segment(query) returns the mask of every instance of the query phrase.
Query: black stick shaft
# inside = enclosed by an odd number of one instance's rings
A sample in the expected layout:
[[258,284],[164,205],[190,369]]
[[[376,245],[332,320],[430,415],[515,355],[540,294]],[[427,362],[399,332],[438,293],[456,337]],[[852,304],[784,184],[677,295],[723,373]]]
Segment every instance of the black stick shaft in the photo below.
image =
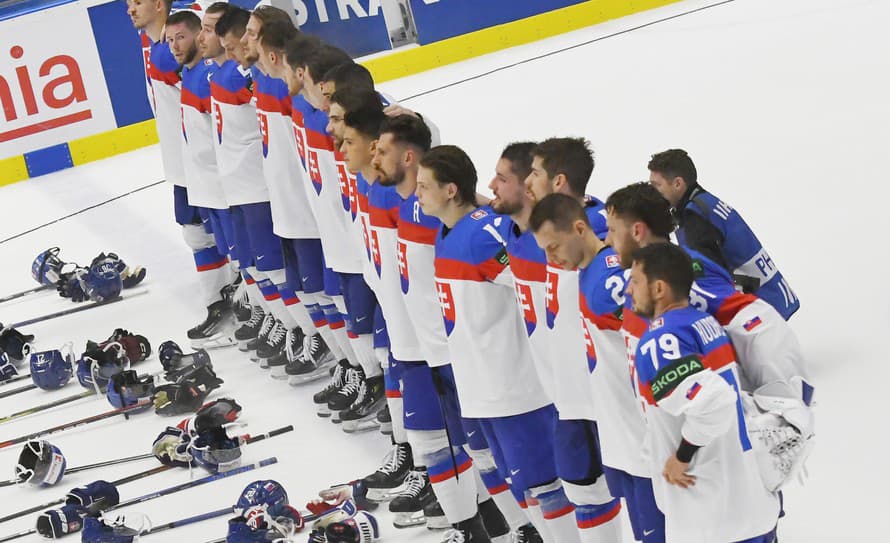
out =
[[234,507],[230,506],[225,508],[224,508],[173,521],[160,525],[154,527],[144,535],[149,535],[210,519],[230,514],[234,511]]
[[18,539],[35,533],[38,531],[33,528],[28,530],[23,531],[0,538],[0,542],[4,542],[13,540]]
[[13,328],[17,328],[46,321],[60,317],[69,315],[121,301],[136,296],[148,293],[147,289],[128,293],[126,296],[120,296],[107,300],[99,302],[91,302],[82,304],[78,306],[22,321],[11,325]]
[[0,381],[0,385],[10,384],[29,379],[31,378],[30,374],[23,374],[14,376],[8,380]]
[[[130,411],[141,409],[151,405],[151,401],[147,400],[133,405],[113,410],[88,417],[67,423],[35,433],[5,441],[0,443],[0,449],[1,449],[33,439],[71,429],[112,417],[123,414],[126,416]],[[86,394],[92,394],[91,391]]]
[[0,297],[0,303],[2,303],[23,297],[33,293],[35,293],[54,288],[52,285],[42,285],[40,286],[10,294],[2,297]]
[[105,509],[105,511],[110,511],[131,505],[144,502],[209,483],[218,480],[250,471],[269,465],[274,464],[278,461],[276,457],[271,457],[255,463],[243,466],[227,471],[212,474],[202,478],[189,481],[121,502],[114,506]]
[[0,399],[8,397],[37,388],[37,385],[33,383],[11,390],[5,391],[0,394]]
[[[97,468],[150,458],[155,456],[151,453],[145,453],[145,454],[109,460],[81,466],[70,468],[65,471],[63,475],[68,475]],[[1,481],[0,483],[0,487],[12,486],[16,484],[17,480]]]

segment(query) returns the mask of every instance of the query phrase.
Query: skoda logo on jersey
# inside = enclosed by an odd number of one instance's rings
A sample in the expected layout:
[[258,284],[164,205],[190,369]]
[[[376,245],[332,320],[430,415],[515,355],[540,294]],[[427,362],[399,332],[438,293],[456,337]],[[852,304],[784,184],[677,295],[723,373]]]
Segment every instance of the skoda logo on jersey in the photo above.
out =
[[401,289],[404,295],[408,293],[410,284],[409,279],[409,274],[407,262],[407,244],[400,240],[398,242],[398,254],[399,268],[401,283]]
[[450,284],[436,281],[437,294],[442,311],[446,334],[450,336],[455,326],[456,314],[453,297]]
[[581,316],[582,324],[582,328],[584,332],[584,336],[586,347],[586,353],[588,364],[588,369],[591,374],[594,371],[597,363],[595,348],[594,343],[590,334],[583,315]]
[[526,326],[527,335],[531,337],[537,326],[537,316],[531,289],[530,285],[523,283],[515,282],[515,290],[519,307],[521,308]]
[[559,278],[558,274],[548,269],[546,283],[546,310],[547,324],[548,328],[553,329],[555,325],[555,320],[559,312],[559,302],[557,292],[558,292]]

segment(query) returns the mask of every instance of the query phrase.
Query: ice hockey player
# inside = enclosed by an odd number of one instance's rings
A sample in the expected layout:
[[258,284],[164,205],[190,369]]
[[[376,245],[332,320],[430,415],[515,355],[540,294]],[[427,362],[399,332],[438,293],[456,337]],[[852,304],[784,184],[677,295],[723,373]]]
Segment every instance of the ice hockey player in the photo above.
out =
[[650,182],[670,204],[678,227],[677,234],[680,244],[700,252],[726,269],[744,292],[753,293],[771,305],[787,320],[800,308],[799,300],[771,257],[748,225],[736,210],[706,190],[698,184],[696,167],[686,151],[679,149],[670,149],[653,155],[648,164]]
[[475,189],[477,178],[473,163],[460,148],[445,145],[434,148],[423,157],[418,173],[417,196],[423,213],[439,218],[443,225],[436,239],[435,278],[458,392],[464,417],[477,419],[481,430],[495,454],[495,460],[503,475],[510,478],[513,491],[529,509],[531,518],[541,532],[549,532],[554,541],[580,541],[574,521],[564,513],[573,511],[556,473],[552,435],[557,413],[537,378],[522,318],[516,308],[516,302],[502,228],[506,219],[498,216],[489,208],[477,208]]
[[531,227],[541,246],[547,249],[548,260],[567,269],[579,269],[581,314],[585,325],[586,356],[594,405],[604,476],[613,495],[624,497],[635,539],[646,542],[664,541],[664,517],[655,502],[649,471],[646,467],[640,449],[645,433],[645,420],[636,399],[626,358],[624,340],[620,332],[623,316],[625,282],[624,271],[615,252],[603,243],[591,228],[588,215],[575,198],[560,194],[554,194],[546,197],[536,205],[530,219]]
[[128,13],[134,26],[140,31],[148,95],[156,119],[165,179],[173,185],[175,219],[182,227],[184,241],[192,250],[203,298],[203,303],[207,308],[207,319],[189,331],[190,338],[199,341],[219,335],[220,324],[226,315],[226,303],[221,290],[231,283],[231,274],[225,253],[220,253],[213,236],[207,229],[197,209],[189,204],[188,183],[185,174],[183,156],[181,110],[181,67],[174,57],[164,34],[164,28],[172,7],[172,0],[128,0]]
[[[519,306],[539,374],[550,383],[549,391],[559,416],[553,435],[557,471],[566,493],[574,508],[574,521],[582,541],[608,541],[620,539],[620,501],[611,495],[601,466],[595,407],[591,392],[579,303],[577,270],[545,253],[536,241],[529,223],[533,205],[523,189],[532,185],[531,192],[545,199],[544,193],[566,193],[579,203],[584,202],[584,189],[593,167],[592,155],[584,140],[561,138],[548,140],[529,149],[530,144],[515,144],[506,148],[496,168],[496,175],[491,185],[497,196],[492,205],[496,211],[509,213],[513,222],[507,234],[507,248]],[[590,199],[585,210],[598,218],[599,201]],[[517,172],[525,175],[526,186],[519,184]]]
[[634,361],[639,392],[646,402],[647,433],[644,445],[658,503],[665,516],[665,535],[668,542],[733,542],[772,543],[780,507],[776,496],[763,486],[743,418],[738,388],[737,366],[731,344],[723,329],[714,318],[689,306],[690,291],[694,278],[692,260],[682,249],[669,243],[655,243],[634,251],[627,295],[632,298],[634,311],[651,322],[649,329],[640,339]]

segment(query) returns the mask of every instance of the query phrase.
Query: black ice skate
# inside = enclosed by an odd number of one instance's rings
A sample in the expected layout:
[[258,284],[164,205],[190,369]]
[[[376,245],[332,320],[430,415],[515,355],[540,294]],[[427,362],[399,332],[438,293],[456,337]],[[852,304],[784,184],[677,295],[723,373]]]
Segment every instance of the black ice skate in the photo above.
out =
[[346,410],[356,401],[361,383],[365,380],[365,375],[362,367],[350,367],[347,371],[344,379],[345,383],[340,389],[331,395],[328,401],[328,407],[331,412],[333,423],[338,424],[341,422],[340,413]]
[[266,337],[265,341],[258,345],[256,353],[259,359],[259,364],[261,368],[269,368],[269,359],[283,352],[284,351],[287,329],[282,322],[276,319],[272,328]]
[[336,358],[319,333],[305,339],[301,357],[286,368],[289,385],[296,386],[322,378],[328,373],[332,365],[336,362]]
[[265,316],[265,312],[262,307],[258,306],[252,306],[250,316],[247,321],[242,324],[235,332],[234,336],[241,351],[246,352],[249,350],[248,345],[249,342],[256,339],[262,326]]
[[316,406],[318,416],[323,417],[327,417],[331,416],[331,412],[328,406],[329,401],[337,391],[345,385],[347,370],[351,368],[347,360],[343,359],[338,362],[331,370],[329,383],[325,388],[313,396],[313,401]]
[[233,317],[230,306],[225,300],[219,300],[207,307],[207,316],[204,321],[186,332],[193,349],[210,349],[230,346],[235,344],[235,340],[231,335],[234,325]]
[[340,413],[344,432],[351,433],[378,429],[377,413],[385,403],[385,387],[383,375],[368,377],[360,384],[356,399],[347,411]]
[[387,435],[392,435],[392,421],[390,412],[388,404],[384,404],[383,408],[377,413],[377,420],[380,426],[379,430],[382,434]]
[[266,313],[263,318],[257,337],[247,343],[247,348],[249,352],[249,356],[252,361],[257,362],[261,359],[257,353],[258,346],[265,343],[268,336],[277,321],[272,315],[271,313]]
[[495,503],[493,499],[489,498],[478,505],[478,513],[481,518],[487,533],[493,543],[511,543],[512,539],[510,526],[501,512]]
[[543,543],[543,539],[537,529],[530,523],[517,528],[513,533],[513,537],[512,541],[515,543]]
[[284,348],[281,353],[269,359],[270,374],[272,378],[281,380],[288,379],[287,367],[299,361],[298,359],[303,350],[303,346],[305,335],[301,329],[298,327],[290,330],[287,330],[284,343]]
[[413,460],[411,448],[408,443],[395,443],[390,451],[386,456],[382,465],[372,474],[363,479],[367,492],[366,497],[369,501],[380,502],[388,501],[396,497],[403,489],[406,476],[413,468]]
[[491,541],[489,534],[486,531],[482,520],[478,512],[474,517],[455,524],[452,530],[447,531],[441,543],[487,543]]
[[452,528],[445,515],[444,511],[441,507],[440,503],[437,500],[429,504],[425,505],[423,510],[426,521],[426,527],[430,530],[446,530]]
[[426,470],[422,468],[409,472],[405,480],[405,489],[390,502],[389,509],[395,516],[393,523],[396,528],[407,528],[424,525],[426,521],[424,513],[424,507],[436,501]]

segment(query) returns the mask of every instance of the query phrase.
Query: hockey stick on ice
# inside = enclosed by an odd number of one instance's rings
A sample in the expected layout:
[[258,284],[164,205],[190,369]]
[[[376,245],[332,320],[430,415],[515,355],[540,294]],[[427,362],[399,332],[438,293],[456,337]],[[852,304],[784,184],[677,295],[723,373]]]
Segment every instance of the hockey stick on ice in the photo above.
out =
[[[68,475],[88,470],[135,461],[152,458],[155,456],[151,453],[147,453],[143,454],[109,460],[71,468],[65,470],[64,475]],[[0,487],[5,487],[17,484],[17,480],[0,481]]]
[[4,424],[13,420],[69,403],[92,396],[96,394],[94,391],[90,390],[78,394],[66,397],[20,411],[0,418],[0,424]]
[[12,324],[11,327],[16,328],[47,321],[52,319],[77,313],[91,309],[115,303],[148,293],[147,288],[126,293],[111,299],[99,302],[93,302],[83,303],[78,306],[37,317],[32,318],[27,320]]
[[16,375],[6,380],[0,382],[0,386],[10,384],[29,379],[31,378],[30,374],[19,374],[21,375]]
[[141,536],[142,537],[187,525],[222,516],[233,513],[234,509],[233,505],[228,507],[169,522],[165,524],[159,525],[152,528]]
[[53,289],[56,287],[53,285],[43,285],[36,287],[0,297],[0,303],[2,303],[13,300],[35,293],[41,292],[47,290]]
[[[130,406],[116,409],[63,424],[44,430],[5,441],[0,442],[0,449],[6,448],[29,440],[48,435],[53,434],[123,414],[127,418],[129,418],[129,413],[152,405],[151,400],[146,400]],[[94,394],[92,391],[85,394],[90,395]]]
[[[221,472],[162,489],[154,492],[126,500],[103,510],[103,512],[116,510],[131,505],[141,503],[199,486],[210,483],[214,481],[243,473],[277,463],[278,461],[276,457],[271,457],[261,461],[230,470]],[[21,532],[0,538],[0,542],[8,541],[29,535],[37,532],[36,528]]]
[[[33,383],[28,385],[11,390],[0,392],[0,399],[8,397],[37,388],[36,384]],[[22,377],[30,378],[30,373],[29,375],[21,376]]]

